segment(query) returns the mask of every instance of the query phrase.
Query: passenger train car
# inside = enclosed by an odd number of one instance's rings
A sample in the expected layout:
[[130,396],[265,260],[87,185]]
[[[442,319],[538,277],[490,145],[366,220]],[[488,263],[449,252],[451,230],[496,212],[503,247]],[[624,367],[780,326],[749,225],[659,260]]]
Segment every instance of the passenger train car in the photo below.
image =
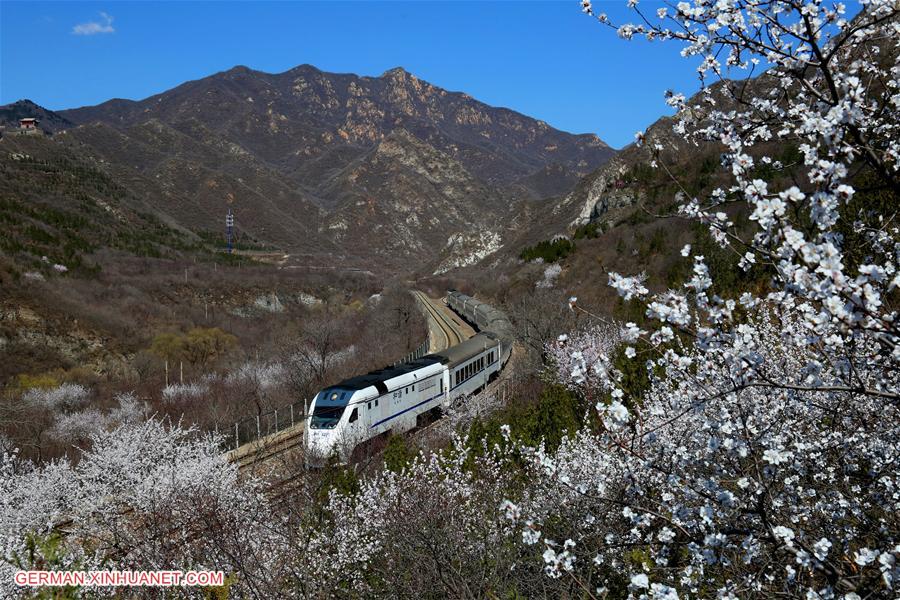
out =
[[[508,347],[496,332],[482,331],[473,337],[447,349],[412,361],[345,380],[321,391],[314,398],[306,425],[307,463],[319,464],[335,454],[341,461],[347,461],[360,445],[391,433],[402,433],[415,428],[429,411],[449,405],[459,398],[477,392],[498,374],[509,355]],[[492,313],[496,324],[500,316]]]
[[447,297],[448,306],[472,325],[480,331],[493,333],[501,342],[502,350],[502,359],[504,363],[509,359],[514,339],[513,328],[505,313],[472,297],[455,290],[450,290]]

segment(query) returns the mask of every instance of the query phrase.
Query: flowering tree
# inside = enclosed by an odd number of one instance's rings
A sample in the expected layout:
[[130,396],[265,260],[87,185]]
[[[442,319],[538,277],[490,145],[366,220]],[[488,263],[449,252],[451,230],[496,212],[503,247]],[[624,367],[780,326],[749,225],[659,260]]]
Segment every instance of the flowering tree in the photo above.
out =
[[63,535],[63,553],[71,564],[83,569],[216,569],[239,575],[236,582],[246,597],[268,597],[262,588],[279,579],[278,567],[270,562],[280,546],[267,501],[254,479],[238,479],[237,467],[223,459],[217,441],[190,428],[168,427],[153,419],[93,434],[90,450],[84,452],[76,465],[61,460],[38,467],[6,451],[0,458],[0,582],[9,583],[15,568],[27,568],[29,536]]
[[[712,293],[712,276],[703,256],[693,256],[693,274],[682,288],[651,295],[642,278],[609,273],[609,282],[625,299],[645,302],[648,325],[626,324],[619,334],[626,356],[646,363],[650,390],[639,396],[629,395],[610,358],[615,348],[608,338],[582,334],[553,349],[570,385],[604,390],[609,398],[598,403],[599,425],[564,443],[557,452],[529,449],[541,493],[532,490],[528,506],[506,505],[509,516],[523,523],[526,541],[542,544],[548,574],[600,582],[589,593],[668,598],[716,594],[726,597],[779,594],[855,598],[896,593],[900,550],[900,446],[900,326],[897,321],[900,245],[897,215],[900,192],[900,30],[897,3],[881,0],[862,2],[862,11],[850,20],[842,4],[820,1],[698,0],[667,5],[648,16],[631,0],[639,22],[616,27],[620,36],[682,42],[682,55],[700,57],[700,78],[719,80],[689,102],[680,94],[668,93],[668,103],[677,109],[675,132],[695,142],[720,144],[732,184],[700,199],[685,194],[677,216],[705,223],[718,244],[735,253],[745,271],[758,264],[772,277],[767,293],[730,298]],[[787,168],[766,155],[767,146],[795,143],[803,157],[791,182],[764,180],[755,166],[763,164],[776,173]],[[742,236],[730,209],[744,203],[756,228],[751,237]],[[639,133],[638,143],[650,145],[656,166],[666,170],[662,143]]]
[[485,456],[476,457],[465,446],[465,440],[456,439],[449,453],[420,456],[399,473],[386,470],[362,484],[358,494],[347,496],[332,491],[326,506],[333,519],[325,525],[318,524],[303,558],[306,575],[301,578],[307,595],[336,594],[346,586],[350,596],[485,598],[501,594],[526,572],[527,566],[518,571],[511,568],[520,552],[513,542],[517,531],[497,510],[498,498],[513,486],[512,471],[508,469],[506,453],[498,448],[485,449]]

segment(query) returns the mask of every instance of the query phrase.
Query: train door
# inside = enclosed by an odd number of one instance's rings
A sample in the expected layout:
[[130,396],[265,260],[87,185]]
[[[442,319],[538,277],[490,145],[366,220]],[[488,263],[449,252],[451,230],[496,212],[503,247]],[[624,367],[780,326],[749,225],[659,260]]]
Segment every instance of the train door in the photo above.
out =
[[452,369],[448,368],[444,368],[440,378],[441,391],[443,394],[443,401],[445,405],[449,405],[450,399],[451,379]]
[[359,406],[354,406],[348,419],[348,429],[350,433],[351,441],[355,444],[362,440],[363,436],[360,430],[361,423],[359,421]]

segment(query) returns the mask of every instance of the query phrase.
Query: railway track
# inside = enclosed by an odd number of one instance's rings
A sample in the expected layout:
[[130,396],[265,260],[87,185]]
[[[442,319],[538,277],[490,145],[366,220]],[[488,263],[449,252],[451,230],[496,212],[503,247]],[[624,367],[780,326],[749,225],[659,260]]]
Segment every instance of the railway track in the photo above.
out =
[[446,349],[463,341],[465,338],[456,325],[441,309],[435,306],[431,298],[422,292],[416,290],[413,293],[420,302],[430,319],[437,325],[445,344],[440,347],[431,348],[433,352]]
[[271,460],[302,446],[304,435],[304,427],[302,423],[290,428],[274,434],[269,438],[262,438],[256,442],[252,442],[228,454],[229,460],[235,463],[242,472],[250,468]]

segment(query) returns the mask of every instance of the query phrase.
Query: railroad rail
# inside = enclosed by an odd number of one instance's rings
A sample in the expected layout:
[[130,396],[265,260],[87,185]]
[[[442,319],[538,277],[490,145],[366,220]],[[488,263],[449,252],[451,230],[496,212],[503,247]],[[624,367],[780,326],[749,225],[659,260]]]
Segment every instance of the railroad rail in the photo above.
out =
[[244,445],[228,453],[227,456],[229,461],[237,464],[239,471],[244,471],[255,465],[269,461],[302,446],[304,433],[303,422],[294,426],[261,439]]
[[423,292],[416,290],[412,293],[421,304],[430,320],[437,326],[441,336],[444,340],[442,344],[435,343],[430,350],[433,352],[443,350],[455,345],[461,342],[468,337],[461,330],[458,325],[449,318],[440,307],[435,306],[434,301]]

